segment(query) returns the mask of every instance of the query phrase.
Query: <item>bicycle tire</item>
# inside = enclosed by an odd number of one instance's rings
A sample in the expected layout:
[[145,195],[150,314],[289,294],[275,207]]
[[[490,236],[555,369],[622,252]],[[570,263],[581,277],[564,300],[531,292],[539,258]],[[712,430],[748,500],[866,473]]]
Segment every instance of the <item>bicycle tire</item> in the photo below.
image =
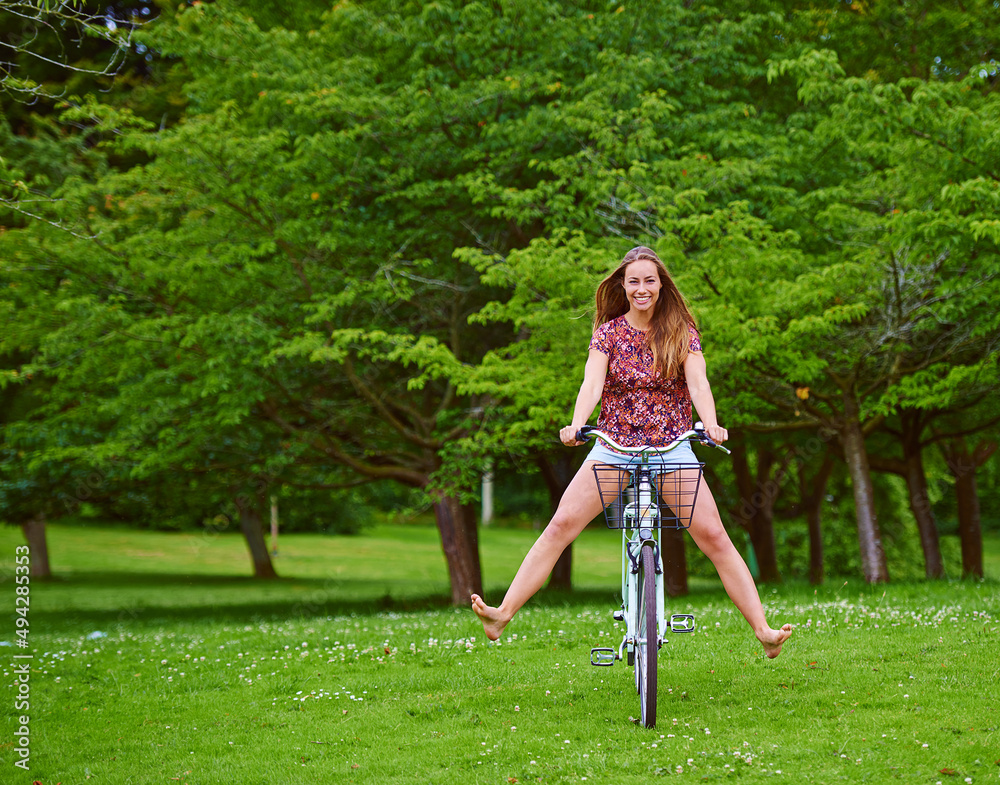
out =
[[656,566],[654,548],[648,546],[641,548],[639,579],[640,601],[635,662],[636,683],[640,701],[641,722],[645,728],[654,728],[656,720],[657,696],[657,667],[658,643],[656,589]]

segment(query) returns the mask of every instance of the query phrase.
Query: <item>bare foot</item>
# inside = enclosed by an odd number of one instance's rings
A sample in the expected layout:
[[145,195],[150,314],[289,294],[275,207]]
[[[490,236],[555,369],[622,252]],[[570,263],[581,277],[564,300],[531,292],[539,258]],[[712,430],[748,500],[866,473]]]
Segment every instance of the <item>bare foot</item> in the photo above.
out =
[[486,605],[485,601],[477,594],[471,595],[472,609],[482,622],[486,636],[493,641],[498,640],[507,624],[509,620],[504,620],[498,608]]
[[793,630],[792,624],[786,624],[778,630],[769,629],[757,634],[758,639],[764,647],[765,654],[772,659],[778,656],[781,652],[782,647],[784,643],[790,636]]

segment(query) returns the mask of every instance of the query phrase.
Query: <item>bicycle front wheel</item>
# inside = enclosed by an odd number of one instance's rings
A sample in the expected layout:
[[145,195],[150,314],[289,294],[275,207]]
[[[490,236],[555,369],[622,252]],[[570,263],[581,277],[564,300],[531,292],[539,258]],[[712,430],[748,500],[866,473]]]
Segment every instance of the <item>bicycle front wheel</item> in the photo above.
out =
[[657,663],[658,647],[656,575],[656,561],[653,547],[641,547],[640,570],[638,575],[639,599],[639,614],[634,663],[637,689],[640,699],[641,720],[644,727],[651,728],[655,726],[657,698]]

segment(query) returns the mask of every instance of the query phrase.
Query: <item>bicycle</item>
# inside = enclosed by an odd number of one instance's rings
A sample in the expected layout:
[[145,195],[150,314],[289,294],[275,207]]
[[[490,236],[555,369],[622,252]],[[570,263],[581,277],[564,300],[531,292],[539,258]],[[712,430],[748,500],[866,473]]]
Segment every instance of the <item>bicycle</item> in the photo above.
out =
[[594,469],[608,527],[622,530],[622,608],[613,613],[614,620],[626,622],[625,632],[619,648],[591,648],[591,665],[610,666],[623,658],[634,669],[636,686],[640,699],[641,723],[648,728],[655,727],[657,696],[657,655],[668,628],[672,633],[690,633],[695,631],[694,615],[690,614],[672,614],[668,625],[665,613],[662,558],[658,531],[663,528],[690,528],[704,463],[670,464],[667,470],[652,464],[651,457],[669,452],[689,440],[716,447],[729,454],[729,450],[709,438],[700,422],[694,428],[663,447],[626,448],[593,426],[584,426],[576,435],[577,442],[597,438],[616,451],[635,456],[626,466],[596,465]]

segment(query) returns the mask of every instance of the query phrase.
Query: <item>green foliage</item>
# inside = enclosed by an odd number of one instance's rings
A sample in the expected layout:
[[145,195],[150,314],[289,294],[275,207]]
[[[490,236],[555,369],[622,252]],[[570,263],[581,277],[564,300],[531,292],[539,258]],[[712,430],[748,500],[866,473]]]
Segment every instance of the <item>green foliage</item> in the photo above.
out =
[[1000,44],[997,33],[1000,11],[991,0],[979,0],[959,6],[924,0],[895,4],[872,2],[853,2],[847,5],[807,1],[790,4],[796,12],[794,26],[800,36],[813,42],[822,41],[824,46],[835,50],[849,73],[887,82],[913,77],[928,81],[946,81],[977,73],[985,67],[995,73]]
[[[996,385],[1000,128],[995,83],[996,7],[983,0],[960,10],[927,4],[659,3],[626,5],[377,1],[363,4],[159,4],[159,19],[136,33],[130,64],[113,87],[66,80],[61,117],[38,110],[1,122],[0,316],[10,327],[0,338],[0,385],[26,384],[37,404],[4,434],[5,484],[41,481],[62,489],[98,471],[104,495],[163,500],[180,474],[196,509],[218,509],[238,493],[339,493],[365,479],[470,497],[488,460],[501,467],[550,452],[582,376],[595,285],[632,244],[655,247],[694,306],[722,419],[736,428],[807,431],[855,418],[868,434],[905,409],[992,412],[980,397]],[[29,445],[31,474],[13,459],[13,443]]]

